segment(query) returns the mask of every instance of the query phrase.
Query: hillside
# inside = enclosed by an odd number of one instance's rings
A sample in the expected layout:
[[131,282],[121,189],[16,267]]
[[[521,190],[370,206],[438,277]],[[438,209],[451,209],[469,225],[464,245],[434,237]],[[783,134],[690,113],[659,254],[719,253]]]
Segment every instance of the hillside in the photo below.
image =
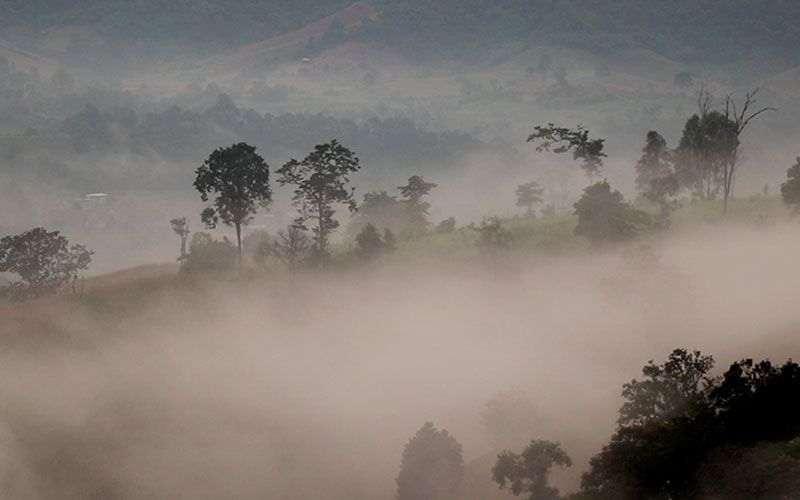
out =
[[[380,42],[420,61],[454,57],[477,62],[492,51],[543,43],[590,49],[599,54],[624,48],[644,48],[683,62],[715,62],[750,66],[761,71],[779,71],[800,62],[796,48],[800,43],[800,3],[789,0],[729,0],[723,4],[714,0],[675,0],[668,2],[644,2],[640,0],[467,0],[373,0],[368,7],[358,3],[371,20],[350,37]],[[210,0],[205,2],[109,1],[48,0],[37,2],[2,0],[0,4],[0,31],[39,34],[80,26],[113,41],[157,42],[223,51],[295,32],[354,3],[348,0],[307,0],[288,3],[276,1]],[[295,44],[297,32],[285,42]],[[321,26],[312,24],[308,29],[311,33]]]

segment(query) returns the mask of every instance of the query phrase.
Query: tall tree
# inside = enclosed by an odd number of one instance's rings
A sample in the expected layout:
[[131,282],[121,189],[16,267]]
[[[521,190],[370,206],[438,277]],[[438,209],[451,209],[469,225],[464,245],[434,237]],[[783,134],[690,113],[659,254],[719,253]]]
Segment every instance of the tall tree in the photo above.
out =
[[594,178],[598,175],[603,164],[602,158],[608,156],[603,152],[605,139],[590,139],[589,131],[579,124],[575,129],[555,126],[552,122],[547,125],[534,127],[534,133],[528,137],[527,142],[537,143],[536,148],[537,152],[550,151],[559,154],[571,152],[574,160],[580,160],[584,171],[589,178]]
[[635,184],[638,192],[642,194],[650,189],[653,180],[665,177],[670,175],[672,170],[671,153],[667,146],[666,140],[656,131],[648,131],[646,138],[646,144],[642,151],[642,156],[638,161],[635,168],[636,172]]
[[790,207],[795,215],[800,215],[800,157],[798,157],[795,164],[787,170],[787,181],[781,184],[781,193],[783,201],[786,205]]
[[207,160],[196,171],[194,186],[200,193],[202,201],[207,202],[211,193],[216,195],[212,205],[202,211],[202,220],[209,229],[214,229],[220,220],[225,224],[235,228],[237,242],[239,271],[242,271],[242,251],[241,228],[251,221],[259,208],[268,208],[272,200],[272,192],[269,183],[269,167],[262,157],[256,153],[256,148],[245,143],[236,143],[229,147],[218,149],[212,152]]
[[517,186],[515,193],[516,195],[516,207],[526,208],[526,215],[530,216],[534,215],[534,205],[541,204],[543,200],[542,196],[545,190],[538,182],[533,181]]
[[417,237],[425,233],[430,227],[429,215],[430,204],[422,199],[430,194],[431,190],[438,186],[437,184],[425,181],[422,176],[414,175],[408,179],[407,185],[399,187],[401,201],[405,204],[408,218],[404,232],[406,237]]
[[732,195],[736,171],[738,166],[740,155],[741,136],[752,121],[764,113],[777,110],[771,107],[765,107],[758,109],[753,109],[757,102],[758,88],[750,92],[746,93],[744,102],[740,107],[736,102],[732,94],[727,95],[725,99],[725,116],[732,126],[732,136],[728,144],[729,152],[724,163],[723,176],[723,215],[727,215],[728,201]]
[[56,231],[49,232],[42,228],[35,228],[20,234],[3,237],[0,241],[0,272],[16,274],[20,280],[11,282],[0,290],[2,294],[14,300],[25,300],[55,293],[60,288],[76,278],[79,271],[88,269],[93,253],[82,245],[70,245],[68,239]]
[[187,240],[190,233],[189,226],[189,220],[185,217],[179,217],[181,218],[172,219],[170,223],[173,230],[180,238],[181,243],[180,246],[180,255],[178,259],[179,262],[183,262],[186,257],[186,250]]
[[657,206],[659,210],[655,219],[655,226],[666,229],[670,224],[670,216],[680,205],[676,197],[680,190],[680,184],[674,168],[672,153],[667,147],[666,141],[657,131],[650,131],[647,135],[642,157],[636,164],[636,187],[642,197]]
[[454,500],[458,498],[460,486],[464,476],[463,465],[462,448],[458,441],[445,430],[440,430],[428,421],[417,432],[405,446],[402,456],[399,475],[396,480],[398,487],[397,500]]
[[506,450],[499,454],[496,464],[492,467],[492,478],[503,490],[507,485],[515,497],[527,492],[529,500],[557,500],[561,498],[557,489],[548,485],[548,476],[553,466],[568,467],[572,466],[572,460],[561,448],[559,443],[541,440],[533,440],[520,454],[514,453]]
[[350,175],[360,170],[360,162],[353,152],[340,144],[336,139],[331,142],[319,145],[301,161],[291,159],[276,172],[281,175],[278,181],[281,185],[289,184],[295,186],[293,204],[300,213],[299,222],[304,223],[310,219],[314,221],[313,232],[314,248],[320,263],[326,261],[330,235],[340,225],[335,218],[334,205],[343,204],[354,214],[358,209],[354,196],[355,189],[348,186]]
[[373,224],[367,224],[361,232],[356,237],[356,242],[357,246],[355,252],[358,257],[365,260],[372,260],[378,257],[384,250],[384,243],[378,230]]

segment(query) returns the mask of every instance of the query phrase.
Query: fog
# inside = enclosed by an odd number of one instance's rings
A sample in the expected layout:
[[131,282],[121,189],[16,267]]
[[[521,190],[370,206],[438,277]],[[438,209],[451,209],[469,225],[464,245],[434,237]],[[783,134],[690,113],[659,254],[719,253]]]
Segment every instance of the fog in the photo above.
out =
[[392,498],[400,455],[408,438],[427,420],[449,430],[462,443],[466,462],[496,451],[478,418],[483,403],[499,391],[524,390],[537,408],[535,437],[560,441],[577,463],[555,481],[567,490],[575,490],[580,473],[613,431],[622,384],[637,376],[647,359],[661,360],[678,345],[716,355],[719,369],[742,356],[768,356],[779,362],[798,354],[795,338],[783,334],[797,328],[796,299],[800,277],[793,264],[800,235],[793,225],[776,224],[762,227],[707,227],[652,242],[661,264],[655,268],[638,264],[619,250],[568,257],[535,258],[520,256],[487,267],[471,261],[432,265],[399,264],[260,282],[196,283],[188,287],[156,279],[136,285],[142,295],[131,303],[123,302],[125,283],[89,292],[85,303],[55,300],[41,304],[2,308],[3,348],[0,365],[4,494],[11,498],[310,498],[355,499]]

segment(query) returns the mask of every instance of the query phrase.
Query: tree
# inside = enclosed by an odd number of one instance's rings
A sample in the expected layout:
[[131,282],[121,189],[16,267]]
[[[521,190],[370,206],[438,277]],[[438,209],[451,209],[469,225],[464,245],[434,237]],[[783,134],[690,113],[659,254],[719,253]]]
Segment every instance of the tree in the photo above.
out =
[[599,244],[624,240],[632,237],[651,222],[647,213],[637,209],[625,201],[620,191],[612,191],[607,181],[603,180],[585,188],[583,195],[574,205],[575,213],[578,217],[578,222],[574,230],[576,235],[583,236],[594,244]]
[[747,93],[743,104],[739,107],[731,93],[724,99],[724,112],[710,110],[713,97],[705,88],[698,91],[697,102],[701,114],[692,116],[686,123],[678,149],[678,164],[683,183],[692,188],[696,197],[707,200],[715,198],[720,189],[723,195],[723,215],[727,215],[728,201],[732,195],[736,172],[738,167],[740,155],[741,136],[752,121],[767,111],[774,111],[774,108],[766,107],[754,110],[758,89]]
[[784,203],[791,208],[793,213],[796,215],[800,215],[800,157],[798,157],[795,164],[787,170],[787,181],[781,184],[781,195]]
[[492,256],[501,251],[509,249],[513,242],[513,238],[510,232],[502,226],[502,220],[498,217],[490,217],[483,220],[481,225],[478,229],[479,236],[476,244],[481,251],[488,255]]
[[534,127],[535,132],[528,137],[527,142],[538,143],[535,150],[539,152],[545,151],[560,154],[571,151],[574,160],[581,160],[583,169],[588,177],[592,178],[598,174],[602,165],[602,158],[607,156],[603,151],[605,139],[593,139],[589,137],[589,131],[579,124],[576,129],[558,127],[551,123],[546,126],[538,126]]
[[180,238],[181,242],[180,247],[180,255],[178,259],[179,262],[183,262],[186,257],[186,250],[187,240],[190,233],[189,226],[189,220],[185,217],[179,217],[181,218],[172,219],[170,223],[173,230]]
[[68,239],[57,231],[49,232],[42,228],[35,228],[20,234],[3,237],[0,241],[0,272],[16,274],[20,280],[11,282],[0,290],[3,295],[15,300],[23,300],[53,294],[66,284],[76,279],[79,271],[88,269],[93,252],[78,244],[70,245]]
[[371,224],[367,224],[361,232],[357,235],[356,239],[357,247],[355,251],[356,255],[365,260],[372,260],[378,257],[384,250],[384,243],[379,232],[375,226]]
[[407,209],[404,203],[398,200],[396,196],[389,195],[386,191],[374,192],[365,193],[362,203],[358,206],[358,212],[348,227],[348,232],[351,238],[363,229],[366,225],[370,223],[377,227],[382,228],[390,229],[394,232],[399,232],[404,230],[407,222]]
[[396,480],[398,487],[398,500],[457,500],[464,473],[463,469],[462,446],[445,429],[439,430],[431,423],[427,422],[417,432],[405,446],[402,456],[399,475]]
[[533,206],[543,202],[542,196],[545,190],[538,182],[533,181],[517,186],[515,194],[516,194],[516,207],[526,208],[526,214],[530,216],[534,215],[534,211]]
[[665,140],[657,131],[650,131],[647,135],[646,142],[641,159],[636,164],[636,187],[642,197],[658,207],[659,211],[655,219],[655,225],[660,228],[665,229],[670,226],[670,214],[680,206],[676,198],[680,190],[680,184],[672,162],[672,155],[668,148]]
[[278,230],[278,238],[273,242],[263,242],[258,253],[264,256],[273,256],[286,265],[291,270],[295,269],[306,252],[311,246],[311,242],[304,227],[299,221],[295,221],[284,229]]
[[209,229],[215,228],[220,219],[224,224],[234,226],[236,232],[239,270],[242,271],[242,253],[241,226],[249,223],[259,208],[268,208],[272,200],[272,192],[269,183],[269,168],[263,158],[256,153],[256,148],[245,143],[238,143],[226,148],[221,148],[213,151],[203,165],[196,170],[195,188],[200,192],[202,201],[207,202],[210,194],[217,194],[212,205],[202,211],[202,220]]
[[229,273],[236,267],[238,252],[236,248],[226,236],[221,240],[215,240],[210,234],[203,232],[195,232],[189,243],[189,250],[181,268],[181,273],[196,273],[200,274],[217,273]]
[[429,215],[430,204],[422,199],[428,196],[433,188],[438,186],[434,183],[427,182],[420,176],[414,175],[408,179],[407,185],[399,187],[400,197],[406,208],[407,212],[407,221],[404,230],[404,236],[413,238],[418,237],[425,233],[430,228],[431,224],[428,219]]
[[777,111],[771,107],[765,107],[757,110],[753,109],[757,102],[758,88],[750,92],[746,93],[745,102],[739,108],[732,94],[727,95],[725,99],[725,117],[733,127],[732,133],[733,137],[729,138],[728,143],[729,153],[724,164],[723,179],[723,215],[727,215],[728,201],[732,195],[736,171],[738,166],[740,154],[741,136],[752,121],[762,114],[769,111]]
[[647,133],[645,146],[642,151],[642,156],[638,161],[635,168],[636,174],[635,185],[640,194],[643,194],[651,188],[651,184],[653,180],[669,176],[672,172],[672,167],[671,154],[667,146],[666,140],[656,131],[651,131]]
[[506,450],[499,454],[496,464],[492,467],[492,478],[503,489],[508,486],[515,497],[527,492],[529,500],[555,500],[561,498],[558,490],[548,485],[547,478],[553,466],[568,467],[572,466],[572,460],[561,448],[559,443],[541,440],[532,440],[520,455]]
[[435,229],[435,233],[446,234],[451,233],[455,231],[456,225],[456,219],[453,217],[449,217],[439,222]]
[[326,260],[330,235],[340,225],[334,218],[335,212],[334,205],[343,203],[353,214],[358,210],[354,197],[354,188],[348,188],[349,176],[360,169],[360,161],[351,151],[334,140],[328,143],[319,145],[301,161],[292,159],[277,171],[281,176],[278,181],[282,185],[289,184],[295,186],[293,204],[300,211],[299,223],[303,224],[310,219],[314,220],[313,234],[314,248],[320,264]]

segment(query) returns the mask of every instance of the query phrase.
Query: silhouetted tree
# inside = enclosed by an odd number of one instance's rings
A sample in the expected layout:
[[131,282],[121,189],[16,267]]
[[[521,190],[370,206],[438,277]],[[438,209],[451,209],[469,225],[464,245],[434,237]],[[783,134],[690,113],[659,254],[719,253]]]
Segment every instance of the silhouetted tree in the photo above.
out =
[[625,201],[620,191],[612,191],[607,181],[603,180],[585,188],[583,195],[574,205],[575,213],[578,217],[578,222],[574,230],[575,234],[586,238],[594,244],[598,244],[619,241],[632,237],[650,223],[650,217],[647,213],[637,209]]
[[226,148],[214,150],[203,165],[196,170],[195,188],[200,192],[202,201],[208,201],[210,193],[216,195],[212,205],[202,211],[202,219],[208,229],[213,229],[221,219],[224,224],[235,227],[238,255],[238,262],[240,273],[242,266],[242,252],[241,227],[250,222],[259,208],[267,208],[272,200],[272,192],[269,183],[269,168],[263,158],[256,153],[256,148],[245,143],[238,143]]
[[587,175],[591,178],[599,174],[602,164],[602,158],[607,156],[603,151],[605,139],[593,139],[589,137],[589,131],[580,125],[573,129],[558,127],[551,123],[546,126],[538,126],[534,127],[535,132],[528,137],[527,142],[538,143],[536,147],[537,152],[550,151],[559,154],[572,151],[573,160],[582,160],[582,167]]
[[568,467],[572,466],[572,460],[561,448],[559,443],[533,439],[520,455],[509,451],[504,451],[498,455],[498,459],[492,470],[492,478],[503,489],[508,486],[511,492],[516,496],[527,494],[529,500],[556,500],[560,498],[558,490],[548,485],[548,476],[553,466]]
[[3,237],[0,241],[0,272],[16,274],[20,280],[11,282],[0,290],[3,295],[13,300],[24,300],[52,294],[65,285],[76,278],[79,271],[88,269],[93,252],[78,244],[70,245],[68,240],[57,231],[49,232],[42,228],[35,228],[20,234]]
[[793,213],[796,215],[800,215],[800,157],[798,157],[795,164],[787,170],[787,181],[781,184],[781,195],[784,203],[791,208]]
[[543,200],[542,196],[545,190],[538,182],[534,181],[518,185],[515,192],[516,196],[516,207],[526,208],[526,214],[530,216],[534,215],[534,205],[541,204]]
[[354,188],[348,188],[349,176],[360,169],[360,161],[352,152],[335,140],[325,144],[317,145],[314,150],[301,161],[292,159],[281,167],[278,172],[281,176],[278,181],[281,185],[289,184],[295,186],[293,203],[300,213],[299,222],[304,223],[309,219],[314,219],[313,238],[317,257],[320,263],[326,261],[330,234],[340,225],[334,218],[335,213],[334,204],[344,204],[353,214],[358,209],[354,197]]
[[358,212],[348,227],[348,233],[352,236],[356,234],[362,230],[366,224],[370,223],[377,227],[390,229],[394,232],[400,232],[404,230],[407,222],[407,208],[404,203],[397,199],[397,197],[389,195],[385,190],[378,192],[370,192],[365,194],[362,202],[358,208]]
[[439,430],[431,423],[427,421],[407,443],[403,451],[399,474],[396,480],[398,487],[398,500],[454,500],[459,498],[459,492],[464,473],[463,468],[462,447],[445,429]]
[[303,225],[299,221],[295,221],[284,229],[279,229],[277,240],[266,243],[261,251],[262,254],[274,257],[285,264],[290,270],[294,270],[300,262],[307,251],[311,246],[311,242]]
[[431,224],[428,219],[429,215],[430,204],[423,200],[437,184],[433,183],[427,182],[420,176],[415,175],[409,178],[405,186],[398,187],[401,199],[405,205],[407,212],[407,220],[406,225],[403,231],[405,237],[418,237],[423,234],[429,229]]
[[170,223],[173,230],[180,238],[181,242],[180,247],[180,255],[178,259],[179,262],[183,262],[186,258],[187,244],[188,237],[190,233],[189,226],[189,220],[185,217],[179,217],[181,218],[172,219]]

